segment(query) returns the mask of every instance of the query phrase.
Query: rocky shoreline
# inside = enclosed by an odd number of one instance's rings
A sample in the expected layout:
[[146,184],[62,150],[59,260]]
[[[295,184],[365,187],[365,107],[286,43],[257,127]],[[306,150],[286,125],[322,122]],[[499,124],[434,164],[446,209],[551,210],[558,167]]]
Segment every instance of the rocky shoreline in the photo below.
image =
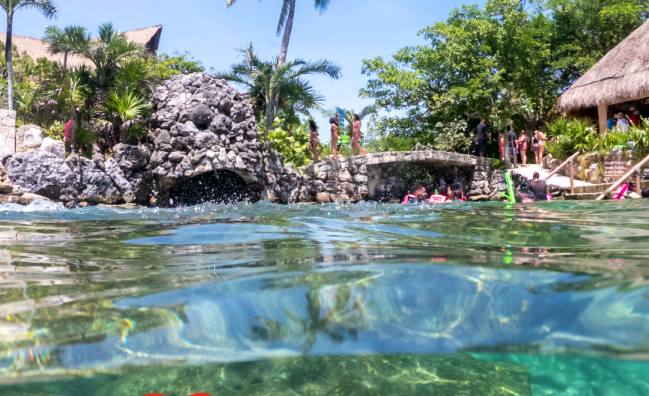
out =
[[[297,169],[291,164],[284,164],[280,155],[262,142],[251,106],[236,89],[210,74],[196,73],[172,77],[156,88],[152,101],[153,111],[148,134],[139,145],[118,144],[113,147],[110,157],[95,151],[91,160],[75,153],[65,157],[64,143],[44,137],[42,128],[31,125],[22,126],[16,133],[18,153],[7,152],[7,143],[0,154],[0,202],[24,203],[42,197],[69,207],[94,205],[161,206],[175,206],[183,204],[181,190],[200,195],[210,188],[208,184],[221,180],[220,188],[226,190],[231,187],[223,182],[235,178],[241,182],[232,199],[267,200],[274,202],[317,202],[377,200],[401,191],[404,187],[399,179],[406,162],[436,160],[448,168],[444,174],[451,181],[462,184],[470,195],[491,199],[505,188],[501,175],[491,169],[491,161],[453,153],[424,152],[380,153],[317,164]],[[4,110],[0,117],[11,121],[12,112]],[[200,180],[207,180],[204,187]]]

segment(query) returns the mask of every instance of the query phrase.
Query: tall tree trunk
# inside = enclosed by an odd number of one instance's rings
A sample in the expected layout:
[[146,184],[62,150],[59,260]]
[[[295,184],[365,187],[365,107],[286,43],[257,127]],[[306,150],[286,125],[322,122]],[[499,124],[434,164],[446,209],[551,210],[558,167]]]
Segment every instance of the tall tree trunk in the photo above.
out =
[[75,104],[70,101],[70,119],[71,123],[68,137],[70,141],[71,153],[77,153],[76,146],[76,138],[77,118],[76,113]]
[[67,64],[68,52],[66,52],[64,53],[63,68],[64,70],[67,69]]
[[292,31],[295,9],[296,0],[291,0],[291,4],[284,31],[280,53],[278,60],[278,67],[281,67],[285,64],[287,56],[287,52],[289,44],[291,32]]
[[273,123],[275,116],[274,118],[274,113],[272,107],[272,99],[269,103],[267,100],[266,107],[266,111],[265,118],[266,116],[265,125],[266,127],[265,136],[267,139],[270,129],[271,131]]
[[8,91],[8,109],[13,111],[14,107],[13,98],[14,94],[13,79],[12,50],[12,24],[13,14],[10,10],[7,13],[7,22],[6,41],[6,45],[5,56],[7,67]]

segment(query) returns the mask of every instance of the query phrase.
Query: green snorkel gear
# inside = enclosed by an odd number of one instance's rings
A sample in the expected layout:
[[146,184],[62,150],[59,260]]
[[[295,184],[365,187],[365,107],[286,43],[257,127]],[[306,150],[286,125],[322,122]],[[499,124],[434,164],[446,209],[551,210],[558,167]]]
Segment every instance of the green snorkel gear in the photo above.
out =
[[499,192],[500,194],[504,196],[508,199],[513,203],[516,203],[515,199],[514,188],[511,178],[510,174],[511,173],[507,172],[505,174],[505,178],[508,190],[509,195]]

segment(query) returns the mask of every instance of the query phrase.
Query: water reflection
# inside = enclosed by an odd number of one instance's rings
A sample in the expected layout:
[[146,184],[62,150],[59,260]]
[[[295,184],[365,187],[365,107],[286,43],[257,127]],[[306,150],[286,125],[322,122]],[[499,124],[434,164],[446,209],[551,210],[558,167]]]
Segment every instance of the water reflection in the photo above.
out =
[[[543,357],[632,359],[644,366],[649,348],[649,271],[646,264],[648,223],[640,202],[628,207],[558,202],[535,206],[491,204],[456,205],[449,209],[387,205],[276,206],[262,203],[232,207],[212,206],[169,210],[111,211],[101,208],[54,212],[13,213],[0,221],[0,382],[26,381],[46,375],[56,378],[101,372],[117,373],[125,367],[145,367],[152,364],[200,365],[307,356],[412,353],[470,353],[483,360],[514,361],[530,369],[533,389],[551,389],[553,383],[536,380]],[[565,381],[553,388],[559,394],[579,394]]]

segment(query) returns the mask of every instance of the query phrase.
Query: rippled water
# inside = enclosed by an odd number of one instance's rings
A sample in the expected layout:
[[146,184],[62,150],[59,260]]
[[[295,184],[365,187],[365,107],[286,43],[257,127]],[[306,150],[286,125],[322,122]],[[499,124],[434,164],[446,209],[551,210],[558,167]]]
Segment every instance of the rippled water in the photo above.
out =
[[98,207],[67,210],[38,202],[30,207],[0,204],[0,395],[140,395],[153,392],[184,396],[194,392],[217,394],[293,394],[580,395],[649,395],[649,202],[641,200],[617,202],[553,202],[535,205],[514,205],[502,203],[452,204],[443,207],[369,204],[281,206],[267,203],[163,209],[118,210]]

